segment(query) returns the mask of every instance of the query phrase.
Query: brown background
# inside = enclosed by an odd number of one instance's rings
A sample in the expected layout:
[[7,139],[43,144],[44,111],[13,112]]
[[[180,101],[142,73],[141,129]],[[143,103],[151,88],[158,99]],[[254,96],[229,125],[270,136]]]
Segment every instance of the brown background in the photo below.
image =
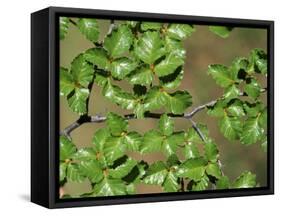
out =
[[[267,41],[266,34],[266,30],[261,29],[239,28],[235,28],[227,39],[223,39],[215,35],[209,31],[207,26],[195,26],[196,30],[190,38],[186,39],[184,44],[187,53],[185,63],[184,74],[184,78],[181,85],[178,89],[187,89],[193,97],[193,106],[187,109],[187,112],[199,105],[220,97],[223,91],[207,73],[207,65],[215,63],[229,65],[235,57],[242,56],[247,57],[251,49],[256,48],[262,48],[266,50]],[[208,125],[211,137],[217,142],[220,152],[220,158],[222,162],[224,172],[232,181],[245,170],[251,171],[257,174],[257,180],[261,186],[265,186],[267,177],[267,162],[266,154],[262,152],[259,144],[255,144],[250,146],[243,146],[238,142],[231,142],[224,138],[218,129],[216,118],[210,118],[204,110],[195,116],[194,119],[197,123],[201,122]],[[68,34],[65,39],[60,42],[60,65],[69,68],[72,60],[80,53],[94,46],[78,30],[77,28],[70,24],[70,28]],[[109,110],[120,114],[131,113],[131,111],[123,110],[103,97],[99,87],[94,85],[90,97],[89,114],[92,115],[98,114],[105,115]],[[92,137],[97,129],[105,126],[105,123],[94,124],[91,123],[83,125],[71,133],[73,141],[78,148],[90,146]],[[79,116],[71,111],[68,107],[66,98],[60,96],[60,129],[63,129],[77,119]],[[144,120],[131,120],[129,123],[129,129],[142,133],[156,126],[158,120],[146,119]],[[83,183],[67,183],[64,188],[66,193],[74,195],[90,191],[90,183],[86,181]],[[133,156],[139,159],[143,158],[150,163],[156,160],[164,160],[165,158],[160,152],[142,157],[136,154]],[[139,185],[137,189],[138,193],[144,193],[161,192],[160,188],[156,186]],[[176,119],[176,130],[185,130],[191,126],[186,120]],[[101,30],[100,41],[108,31],[109,21],[103,20],[99,20]],[[131,86],[125,82],[121,82],[121,87],[126,90],[131,91]],[[265,80],[260,80],[263,85],[265,85]]]

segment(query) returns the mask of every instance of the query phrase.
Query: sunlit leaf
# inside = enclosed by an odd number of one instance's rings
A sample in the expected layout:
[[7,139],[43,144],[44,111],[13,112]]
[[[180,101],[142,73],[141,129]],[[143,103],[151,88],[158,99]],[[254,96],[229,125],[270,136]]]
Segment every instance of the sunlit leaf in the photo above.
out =
[[184,24],[170,24],[168,27],[167,31],[167,35],[172,38],[174,39],[181,40],[185,39],[187,37],[191,36],[191,35],[195,30],[195,29],[192,25]]
[[246,171],[242,173],[235,181],[232,186],[234,188],[251,188],[256,186],[256,175],[255,175],[248,171]]
[[233,29],[232,27],[220,26],[211,26],[209,27],[210,31],[219,36],[223,38],[227,38],[228,37],[230,33]]
[[122,180],[118,179],[104,178],[102,181],[94,186],[94,192],[95,196],[100,196],[104,197],[105,196],[124,195],[127,193],[125,184],[124,183]]
[[104,47],[108,52],[110,55],[110,56],[114,58],[119,56],[129,50],[130,46],[132,45],[133,39],[133,35],[129,27],[125,25],[120,25],[122,26],[119,26],[111,32],[111,34],[106,37],[104,41]]
[[152,30],[158,30],[162,27],[162,23],[154,22],[142,22],[141,24],[141,28],[143,31]]
[[150,167],[148,169],[143,181],[147,184],[163,185],[161,184],[163,184],[168,172],[167,169],[166,165],[161,161],[160,161],[150,165]]
[[159,123],[158,125],[160,130],[164,135],[169,136],[173,133],[174,129],[174,122],[167,114],[163,114],[160,118]]
[[183,177],[188,178],[195,181],[199,181],[203,176],[204,175],[207,163],[203,158],[193,158],[195,159],[190,159],[185,161],[185,162],[180,165],[178,172],[179,177]]
[[98,41],[99,37],[99,27],[98,23],[96,19],[88,18],[80,18],[77,23],[77,26],[81,33],[84,34],[87,39],[93,42],[94,42]]
[[120,136],[122,133],[127,131],[128,127],[128,121],[122,117],[112,112],[110,112],[107,114],[106,123],[112,135],[116,136]]
[[231,74],[226,66],[217,64],[213,64],[215,65],[209,65],[208,70],[208,74],[210,74],[215,80],[217,84],[224,88],[229,86],[235,83],[235,78],[231,76]]
[[230,140],[234,140],[239,138],[242,130],[242,125],[240,121],[237,117],[233,117],[227,116],[226,114],[220,119],[219,123],[219,127],[221,132],[224,136]]
[[60,36],[60,40],[64,39],[67,33],[68,33],[69,23],[69,19],[66,17],[60,17],[59,20],[59,24]]
[[159,32],[146,31],[137,41],[134,47],[134,51],[137,57],[147,64],[153,64],[154,62],[165,54],[165,50],[164,45],[161,39]]
[[88,49],[84,54],[84,58],[87,59],[85,60],[95,65],[99,68],[104,70],[108,70],[110,67],[110,63],[108,59],[108,57],[106,51],[102,48],[90,48],[92,49]]
[[71,159],[72,155],[76,152],[76,148],[74,144],[66,137],[64,136],[60,136],[60,160],[63,161],[68,160],[66,159]]

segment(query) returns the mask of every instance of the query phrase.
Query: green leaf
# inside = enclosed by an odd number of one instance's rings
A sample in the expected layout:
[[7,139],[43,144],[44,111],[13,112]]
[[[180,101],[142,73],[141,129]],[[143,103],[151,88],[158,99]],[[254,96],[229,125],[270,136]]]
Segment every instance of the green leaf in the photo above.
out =
[[245,116],[245,113],[243,107],[243,102],[237,99],[238,100],[234,100],[233,103],[230,103],[232,104],[228,106],[226,110],[227,110],[228,115],[237,117],[241,117]]
[[206,167],[207,163],[203,158],[193,158],[195,159],[190,159],[181,164],[178,171],[178,176],[181,177],[190,178],[191,180],[198,181],[202,178],[205,172]]
[[150,85],[153,79],[153,74],[149,67],[145,66],[140,68],[139,68],[134,71],[134,72],[129,75],[128,80],[131,84],[144,85],[142,86],[149,85]]
[[59,166],[60,174],[60,182],[64,181],[65,177],[66,177],[66,173],[67,165],[66,163],[60,163],[60,168]]
[[69,19],[66,17],[60,17],[59,20],[59,26],[60,36],[60,40],[64,39],[67,33],[68,33],[69,23]]
[[108,80],[110,76],[109,72],[105,71],[97,70],[95,72],[95,78],[94,80],[95,84],[96,84],[101,87],[103,88],[107,85],[108,81]]
[[110,133],[107,128],[100,128],[102,129],[98,129],[95,133],[93,137],[92,142],[96,148],[99,152],[102,152],[105,144],[108,137],[110,137]]
[[133,151],[139,151],[139,149],[143,141],[143,139],[141,135],[139,133],[135,132],[131,132],[127,133],[124,137],[124,142],[126,145],[128,150]]
[[147,94],[145,99],[144,100],[144,106],[145,110],[152,110],[162,108],[160,107],[165,106],[167,112],[171,112],[175,114],[182,114],[188,107],[192,105],[192,98],[190,94],[186,91],[177,91],[173,93],[170,94],[162,90],[158,87],[154,87],[150,89],[150,90]]
[[167,75],[168,76],[159,77],[160,85],[165,89],[174,89],[179,87],[183,78],[184,74],[184,71],[182,67],[179,67],[176,71],[171,74]]
[[[209,179],[207,175],[203,175],[203,176],[200,181],[194,182],[193,180],[190,182],[192,191],[199,191],[206,190],[209,184]],[[190,186],[189,183],[188,186]]]
[[171,168],[170,169],[171,171],[173,166],[173,170],[177,169],[179,167],[177,166],[180,162],[180,161],[177,155],[178,154],[173,154],[169,156],[166,161],[166,165]]
[[232,30],[233,29],[232,27],[220,26],[210,26],[209,29],[210,31],[219,36],[223,38],[227,38]]
[[264,75],[267,74],[267,54],[261,49],[256,48],[251,51],[249,59],[250,64],[249,64],[247,72],[250,74],[254,72],[260,73]]
[[[239,58],[235,58],[231,64],[230,69],[229,67],[230,73],[231,73],[233,78],[238,78],[244,80],[245,78],[245,73],[246,75],[245,70],[246,72],[249,65],[249,63],[248,59],[241,57],[237,57]],[[241,72],[243,72],[243,74],[241,77]]]
[[82,115],[87,113],[87,103],[86,103],[89,96],[89,89],[83,88],[75,88],[75,92],[74,93],[68,100],[69,107],[70,107],[72,111],[77,113],[80,115]]
[[166,36],[165,39],[165,47],[167,52],[173,53],[178,56],[184,59],[185,59],[186,53],[186,51],[183,45],[183,42],[176,39],[171,38],[168,36]]
[[120,26],[113,30],[110,35],[107,36],[104,41],[104,45],[105,49],[109,52],[110,56],[114,58],[119,56],[128,51],[133,41],[133,35],[129,27],[125,25],[120,25]]
[[186,109],[192,105],[192,98],[190,94],[186,91],[177,91],[171,94],[165,93],[164,92],[165,100],[165,106],[169,113],[170,112],[171,112],[175,114],[182,114]]
[[144,62],[148,64],[153,64],[154,62],[165,54],[165,49],[162,41],[159,32],[151,31],[146,31],[136,42],[134,48],[135,55]]
[[127,194],[132,195],[136,194],[137,193],[136,189],[135,184],[131,183],[131,184],[126,185],[126,190]]
[[155,130],[151,130],[147,132],[144,135],[143,145],[141,147],[141,152],[142,154],[154,152],[158,151],[162,151],[161,150],[162,143],[164,138],[161,133]]
[[247,79],[246,82],[245,89],[244,89],[248,96],[253,97],[251,98],[256,99],[260,94],[261,88],[259,84],[256,79],[252,78],[251,79]]
[[167,30],[167,35],[172,38],[178,40],[182,40],[186,38],[187,37],[191,36],[192,33],[195,32],[195,28],[191,25],[185,24],[170,24]]
[[264,131],[264,129],[260,127],[259,122],[259,116],[257,117],[252,117],[247,119],[244,124],[240,139],[241,143],[245,145],[250,145],[255,143],[259,140],[261,139],[262,134]]
[[125,163],[122,164],[113,169],[109,169],[109,174],[108,172],[109,176],[110,176],[114,178],[122,178],[129,174],[132,169],[137,165],[137,161],[133,160],[135,159],[128,158],[125,162]]
[[92,49],[88,49],[84,54],[84,56],[85,60],[95,65],[100,69],[107,70],[110,68],[110,63],[108,59],[108,57],[106,52],[107,51],[102,48],[90,48]]
[[162,25],[162,23],[154,22],[142,22],[141,25],[141,30],[145,31],[150,30],[157,30],[161,29]]
[[119,179],[104,178],[102,181],[94,186],[94,192],[95,196],[103,196],[101,197],[107,196],[124,195],[128,192],[126,192],[126,187],[123,181]]
[[200,155],[199,151],[196,144],[191,142],[187,142],[189,143],[185,145],[183,152],[186,160],[199,157]]
[[111,164],[117,159],[121,157],[125,154],[126,149],[126,145],[123,142],[123,137],[109,137],[104,145],[104,154],[106,158],[106,161],[110,164]]
[[112,112],[110,112],[107,114],[106,123],[112,135],[116,136],[120,136],[122,133],[127,131],[128,127],[128,121],[126,120],[122,117]]
[[184,60],[182,57],[178,56],[173,53],[168,53],[170,54],[166,55],[165,59],[160,62],[160,63],[156,65],[154,69],[157,75],[160,77],[166,76],[175,72],[176,69],[180,66],[184,64]]
[[248,171],[246,171],[242,173],[235,181],[232,186],[234,188],[251,188],[256,186],[256,175],[255,175]]
[[81,33],[89,40],[93,42],[94,42],[98,41],[99,37],[99,27],[98,23],[96,19],[86,18],[80,18],[78,21],[77,26]]
[[259,116],[259,123],[261,127],[266,128],[267,126],[267,107],[265,107],[261,112]]
[[60,95],[65,96],[69,95],[74,89],[75,88],[75,84],[72,75],[67,69],[60,67]]
[[134,113],[137,119],[141,119],[144,118],[144,113],[145,111],[144,106],[144,105],[140,100],[139,104],[138,102],[134,110]]
[[111,72],[112,76],[118,79],[123,79],[131,72],[137,67],[137,63],[134,61],[126,57],[122,57],[122,58],[117,59],[112,62],[111,65]]
[[83,87],[88,88],[89,83],[92,82],[93,78],[93,69],[91,65],[87,62],[82,54],[80,54],[72,61],[71,66],[71,72],[73,76],[73,78],[75,82],[80,84]]
[[149,111],[161,108],[166,103],[166,99],[165,95],[163,91],[161,91],[159,87],[153,86],[148,92],[144,100],[144,109],[148,111]]
[[180,187],[179,184],[179,180],[175,172],[171,171],[170,170],[167,174],[163,184],[163,188],[165,192],[175,192],[179,191]]
[[171,137],[167,137],[169,138],[164,138],[162,145],[162,150],[163,152],[167,157],[172,155],[175,154],[176,154],[177,146],[175,142],[174,143]]
[[71,159],[72,156],[76,151],[77,150],[75,146],[68,138],[64,136],[60,136],[60,161],[64,161],[68,159]]
[[212,142],[208,142],[204,145],[205,155],[208,160],[208,161],[215,162],[217,161],[219,154],[219,152],[217,146],[214,142],[210,141]]
[[160,130],[164,135],[168,136],[172,135],[172,134],[174,130],[174,121],[166,114],[162,114],[164,115],[161,115],[158,125]]
[[263,103],[262,103],[258,101],[258,102],[253,103],[245,102],[243,105],[244,108],[248,117],[255,117],[261,113],[264,109],[265,108]]
[[184,133],[178,132],[179,133],[175,133],[168,137],[163,140],[162,146],[162,150],[166,156],[170,156],[171,155],[176,154],[177,147],[184,142]]
[[67,170],[67,181],[70,182],[76,182],[80,183],[84,181],[85,179],[86,178],[82,175],[78,164],[74,164],[70,163],[69,165],[68,163]]
[[224,109],[226,105],[225,101],[223,100],[219,100],[214,104],[216,105],[210,106],[208,108],[207,114],[214,117],[223,117],[224,115]]
[[145,182],[143,183],[150,184],[161,185],[163,184],[166,177],[168,173],[166,165],[161,161],[157,161],[159,162],[156,162],[149,167],[145,176],[143,180]]
[[79,164],[79,169],[82,174],[88,178],[91,182],[96,183],[102,180],[103,178],[103,173],[102,168],[98,162],[99,161],[92,160],[88,160],[90,161],[81,161]]
[[210,74],[215,80],[217,84],[224,88],[225,88],[235,83],[235,78],[231,77],[231,74],[226,66],[217,64],[213,64],[215,65],[209,65],[208,68],[208,74]]
[[126,21],[126,23],[130,28],[134,28],[140,23],[137,21]]
[[83,161],[96,160],[96,155],[97,153],[95,149],[93,148],[88,147],[84,148],[80,148],[72,157],[75,161]]
[[216,163],[209,163],[206,168],[206,172],[207,174],[216,178],[219,179],[223,176],[222,175],[219,165]]
[[127,110],[133,109],[136,105],[136,101],[133,95],[124,91],[118,86],[112,85],[110,81],[108,79],[107,83],[103,89],[103,94],[106,98],[120,106],[124,109],[129,109]]
[[242,130],[242,126],[240,121],[237,117],[233,117],[227,116],[226,114],[220,119],[219,123],[219,127],[221,132],[224,136],[230,140],[234,140],[239,138]]
[[216,183],[216,189],[228,189],[230,186],[230,182],[228,177],[227,176],[223,176],[217,180]]
[[232,99],[237,98],[239,97],[241,92],[240,91],[238,87],[236,87],[238,86],[234,84],[230,86],[225,89],[224,96],[223,94],[225,101],[226,99],[226,102],[230,101]]

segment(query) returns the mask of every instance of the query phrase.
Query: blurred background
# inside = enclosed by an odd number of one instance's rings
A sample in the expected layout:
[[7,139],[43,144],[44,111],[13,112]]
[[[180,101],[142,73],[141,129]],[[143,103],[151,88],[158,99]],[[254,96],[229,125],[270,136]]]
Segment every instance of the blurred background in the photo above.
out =
[[[229,37],[225,39],[220,38],[208,30],[208,26],[200,25],[195,25],[196,30],[191,37],[186,39],[184,45],[187,53],[185,62],[184,77],[181,86],[177,89],[186,90],[193,96],[193,106],[188,108],[187,112],[198,106],[221,96],[223,91],[207,73],[207,68],[209,64],[223,64],[227,66],[231,63],[234,58],[240,56],[248,57],[250,50],[254,48],[258,48],[267,49],[267,33],[265,29],[242,28],[234,28]],[[215,140],[218,145],[224,172],[232,181],[244,171],[248,170],[256,174],[259,186],[267,186],[267,156],[260,147],[259,143],[248,146],[243,146],[238,142],[232,142],[225,139],[218,129],[217,119],[209,117],[204,110],[195,115],[193,119],[198,123],[202,123],[207,124],[210,132],[210,136]],[[70,29],[65,39],[60,41],[60,66],[70,68],[71,61],[80,53],[94,46],[93,44],[84,37],[75,26],[70,24]],[[93,84],[90,98],[89,109],[89,115],[106,115],[107,112],[112,111],[121,114],[131,113],[131,111],[124,110],[104,98],[101,93],[101,88]],[[90,146],[93,135],[97,129],[105,126],[105,123],[97,123],[99,124],[87,123],[73,131],[71,135],[76,146],[79,148]],[[73,112],[69,108],[65,97],[60,97],[60,131],[80,117]],[[149,119],[143,120],[129,120],[129,130],[134,130],[143,133],[150,129],[155,128],[157,124],[157,120]],[[81,183],[67,183],[64,187],[65,193],[73,195],[89,192],[91,188],[89,181]],[[156,160],[165,160],[165,157],[160,153],[149,154],[144,156],[138,154],[128,153],[133,157],[137,159],[143,159],[150,163]],[[140,185],[136,188],[138,193],[157,193],[163,191],[157,186]],[[101,30],[100,39],[102,41],[108,30],[109,24],[109,20],[99,20],[100,32]],[[188,121],[180,119],[176,119],[176,130],[185,130],[191,126]],[[124,90],[130,91],[132,86],[127,83],[122,81],[120,85]],[[265,80],[260,80],[262,84],[265,84]],[[266,97],[262,98],[266,103]]]

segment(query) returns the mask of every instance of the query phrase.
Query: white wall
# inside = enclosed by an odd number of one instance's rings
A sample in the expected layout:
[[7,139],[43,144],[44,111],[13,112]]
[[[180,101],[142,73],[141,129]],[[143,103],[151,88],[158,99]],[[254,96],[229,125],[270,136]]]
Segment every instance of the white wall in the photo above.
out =
[[[280,73],[280,44],[278,40],[281,36],[281,19],[279,1],[275,0],[262,1],[258,0],[252,1],[240,0],[226,1],[176,0],[141,0],[137,1],[129,0],[82,0],[78,1],[56,0],[3,0],[0,7],[0,25],[1,29],[0,50],[1,55],[0,62],[0,115],[1,137],[0,146],[2,146],[0,156],[0,215],[12,215],[16,214],[39,215],[106,215],[166,215],[180,214],[185,215],[247,215],[263,215],[270,211],[275,212],[279,209],[280,203],[280,150],[279,143],[281,139],[280,127],[277,121],[281,119],[280,107],[280,100],[277,100],[279,95],[281,78]],[[275,67],[276,123],[276,146],[275,150],[276,160],[276,196],[265,196],[218,199],[172,202],[113,206],[80,208],[60,210],[48,210],[28,202],[29,197],[30,155],[30,39],[30,13],[48,6],[59,6],[119,10],[195,15],[275,20],[275,39],[275,57],[276,63]]]

